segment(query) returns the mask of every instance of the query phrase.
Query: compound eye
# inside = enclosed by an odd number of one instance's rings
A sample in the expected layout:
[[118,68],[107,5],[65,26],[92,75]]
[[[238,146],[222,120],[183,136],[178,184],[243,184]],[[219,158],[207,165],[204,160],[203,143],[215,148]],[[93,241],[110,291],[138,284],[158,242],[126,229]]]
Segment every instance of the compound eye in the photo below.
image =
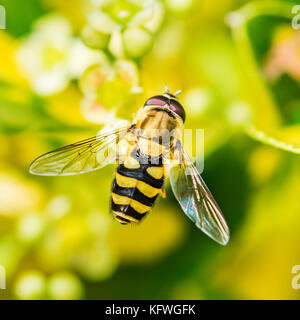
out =
[[150,98],[146,101],[145,106],[150,105],[163,106],[168,103],[169,99],[163,96],[155,96]]
[[172,99],[169,104],[170,105],[169,108],[171,110],[177,114],[182,118],[183,122],[185,121],[185,112],[181,104],[177,101]]

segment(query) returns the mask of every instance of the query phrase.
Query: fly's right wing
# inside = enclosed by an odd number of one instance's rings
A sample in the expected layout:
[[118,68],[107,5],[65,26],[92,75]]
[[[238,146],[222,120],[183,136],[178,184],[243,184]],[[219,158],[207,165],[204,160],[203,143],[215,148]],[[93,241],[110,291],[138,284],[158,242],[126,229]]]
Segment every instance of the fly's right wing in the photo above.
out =
[[171,168],[170,173],[170,180],[173,191],[176,198],[177,199],[186,215],[195,223],[197,227],[210,237],[222,245],[226,245],[229,240],[229,229],[221,211],[215,200],[200,175],[198,171],[188,156],[185,150],[181,147],[182,160],[180,164]]
[[119,156],[116,150],[118,144],[126,135],[130,130],[130,126],[128,126],[106,133],[59,148],[49,152],[39,157],[32,162],[29,169],[30,173],[37,175],[53,176],[60,175],[75,175],[99,169],[112,162]]

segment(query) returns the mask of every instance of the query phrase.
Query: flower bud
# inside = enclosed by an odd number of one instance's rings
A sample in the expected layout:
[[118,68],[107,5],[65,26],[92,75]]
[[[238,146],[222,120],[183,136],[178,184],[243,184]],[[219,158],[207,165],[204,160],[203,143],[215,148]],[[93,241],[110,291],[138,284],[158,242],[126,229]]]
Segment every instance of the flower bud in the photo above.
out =
[[124,47],[126,52],[129,56],[133,58],[137,58],[142,56],[149,52],[152,47],[153,43],[153,38],[150,32],[142,28],[130,28],[125,30],[123,35]]
[[84,43],[89,47],[95,49],[102,49],[106,47],[108,43],[109,37],[109,35],[107,34],[102,33],[96,30],[92,27],[88,25],[82,29],[81,33],[81,37]]
[[109,50],[116,58],[120,58],[124,57],[124,46],[121,32],[118,30],[117,30],[112,33],[108,46]]
[[91,13],[90,13],[88,17],[88,21],[91,26],[96,30],[103,33],[108,34],[112,33],[115,30],[119,28],[119,26],[109,15],[104,13],[100,11],[95,11]]

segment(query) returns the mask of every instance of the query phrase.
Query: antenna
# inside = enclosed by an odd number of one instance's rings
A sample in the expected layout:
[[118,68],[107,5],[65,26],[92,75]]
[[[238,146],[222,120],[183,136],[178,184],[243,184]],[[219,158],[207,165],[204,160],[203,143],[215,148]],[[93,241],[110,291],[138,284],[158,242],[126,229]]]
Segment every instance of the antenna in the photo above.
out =
[[179,90],[175,92],[174,96],[177,98],[177,97],[182,91],[183,90]]

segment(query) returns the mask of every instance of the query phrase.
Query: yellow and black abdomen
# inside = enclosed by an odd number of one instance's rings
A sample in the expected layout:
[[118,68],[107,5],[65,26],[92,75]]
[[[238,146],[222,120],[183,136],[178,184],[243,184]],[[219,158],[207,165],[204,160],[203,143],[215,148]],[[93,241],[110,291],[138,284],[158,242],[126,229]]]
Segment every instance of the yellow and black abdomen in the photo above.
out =
[[123,224],[127,224],[133,222],[138,222],[143,219],[152,207],[164,184],[164,170],[162,156],[159,156],[154,158],[142,153],[139,149],[135,149],[123,164],[119,165],[112,187],[111,210],[116,220]]

